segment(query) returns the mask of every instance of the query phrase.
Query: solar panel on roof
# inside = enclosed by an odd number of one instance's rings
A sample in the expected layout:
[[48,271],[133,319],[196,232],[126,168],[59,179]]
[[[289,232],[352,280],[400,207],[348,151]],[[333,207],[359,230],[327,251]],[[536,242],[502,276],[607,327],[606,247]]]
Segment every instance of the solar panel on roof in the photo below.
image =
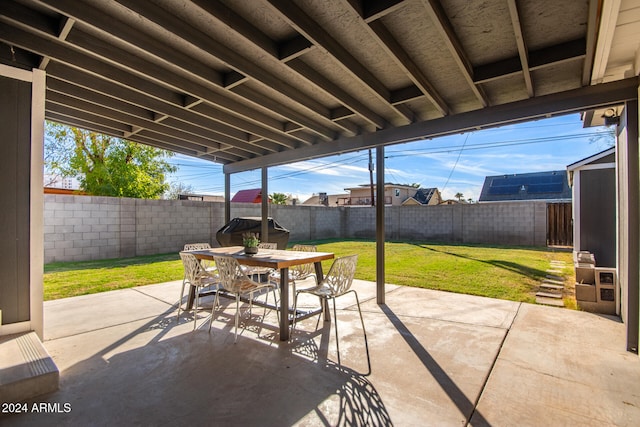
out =
[[530,193],[561,193],[564,187],[562,183],[553,183],[549,184],[542,184],[530,185],[528,191]]
[[500,186],[494,186],[490,187],[488,191],[489,195],[507,195],[518,194],[520,190],[520,186],[516,185],[504,185]]

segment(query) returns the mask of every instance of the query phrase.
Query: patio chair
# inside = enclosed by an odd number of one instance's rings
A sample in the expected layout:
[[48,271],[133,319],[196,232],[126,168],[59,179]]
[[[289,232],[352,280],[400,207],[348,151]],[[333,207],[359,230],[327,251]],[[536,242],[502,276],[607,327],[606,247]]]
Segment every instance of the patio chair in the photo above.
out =
[[[265,296],[265,305],[268,299],[268,291],[271,290],[274,296],[274,301],[277,301],[276,292],[277,287],[268,282],[264,283],[259,283],[249,278],[235,258],[227,256],[213,256],[221,279],[221,283],[224,290],[235,295],[236,299],[235,328],[235,332],[234,343],[237,342],[237,332],[239,320],[239,303],[241,295],[249,295],[251,308],[254,293],[263,289],[267,289]],[[213,318],[213,308],[209,331],[211,329]]]
[[[317,296],[328,302],[329,298],[333,303],[333,318],[335,329],[338,360],[338,364],[341,365],[337,322],[337,316],[335,299],[350,292],[354,293],[356,300],[363,331],[369,372],[371,372],[371,367],[366,332],[357,292],[351,288],[356,269],[358,255],[352,255],[335,259],[328,273],[318,285],[311,288],[299,290],[295,293],[293,312],[295,313],[299,294],[305,293]],[[291,337],[295,328],[297,315],[293,317]],[[328,305],[323,303],[322,306],[324,311]]]
[[[307,264],[297,265],[293,266],[289,269],[288,282],[292,287],[294,296],[296,293],[296,281],[300,281],[313,276],[314,277],[316,276],[314,263],[309,263]],[[314,245],[307,245],[297,244],[292,247],[292,251],[317,252],[317,247]],[[276,270],[270,275],[270,279],[279,284],[280,276],[280,271]]]
[[[273,269],[262,267],[254,267],[242,265],[243,271],[251,278],[255,280],[257,276],[257,282],[262,282],[261,277],[266,275],[267,281]],[[273,250],[277,249],[277,243],[269,242],[262,242],[258,244],[258,248],[261,249]]]
[[[202,250],[211,249],[210,243],[203,242],[201,243],[189,243],[184,245],[183,251],[187,251]],[[201,264],[206,270],[213,271],[215,270],[215,265],[211,261],[205,260],[200,260]]]
[[199,305],[199,294],[201,289],[207,287],[216,287],[215,299],[213,306],[214,310],[218,303],[218,291],[220,287],[220,279],[218,275],[204,269],[199,260],[191,253],[182,251],[180,255],[183,265],[185,273],[179,302],[178,303],[178,309],[177,320],[179,321],[180,315],[180,311],[184,294],[184,288],[187,283],[194,288],[195,294],[195,299],[193,308],[194,312],[194,331],[196,327],[197,313]]

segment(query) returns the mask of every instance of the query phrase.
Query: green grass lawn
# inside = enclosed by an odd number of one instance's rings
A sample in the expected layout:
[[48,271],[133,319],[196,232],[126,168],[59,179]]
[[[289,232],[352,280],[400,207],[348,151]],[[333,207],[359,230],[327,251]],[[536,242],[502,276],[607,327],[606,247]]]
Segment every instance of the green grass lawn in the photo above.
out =
[[[418,242],[386,242],[385,247],[386,282],[400,285],[427,288],[516,301],[534,302],[537,288],[552,260],[563,260],[567,266],[563,275],[568,278],[572,275],[572,253],[543,248],[506,247],[473,245],[458,245]],[[183,275],[182,263],[176,253],[132,258],[70,263],[53,263],[45,266],[44,289],[44,300],[49,300],[181,279]],[[333,252],[338,256],[358,253],[359,257],[356,278],[364,280],[376,281],[376,242],[368,240],[323,240],[304,243],[317,245],[319,251]],[[325,272],[329,269],[331,260],[323,264]]]

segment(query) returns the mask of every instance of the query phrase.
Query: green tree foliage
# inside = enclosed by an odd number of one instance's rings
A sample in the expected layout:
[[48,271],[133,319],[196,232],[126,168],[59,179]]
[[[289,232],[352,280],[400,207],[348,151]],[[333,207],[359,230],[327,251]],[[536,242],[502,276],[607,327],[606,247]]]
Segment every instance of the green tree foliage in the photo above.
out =
[[169,184],[165,182],[166,174],[178,170],[166,161],[173,153],[155,148],[77,128],[47,121],[46,126],[45,153],[45,167],[47,172],[65,177],[78,176],[82,190],[92,195],[154,199],[159,197],[169,189]]
[[288,201],[288,197],[286,194],[282,193],[274,193],[270,195],[271,201],[274,204],[282,205],[286,205],[287,199]]
[[455,194],[454,197],[458,199],[458,201],[461,201],[464,197],[465,196],[461,193],[459,192]]

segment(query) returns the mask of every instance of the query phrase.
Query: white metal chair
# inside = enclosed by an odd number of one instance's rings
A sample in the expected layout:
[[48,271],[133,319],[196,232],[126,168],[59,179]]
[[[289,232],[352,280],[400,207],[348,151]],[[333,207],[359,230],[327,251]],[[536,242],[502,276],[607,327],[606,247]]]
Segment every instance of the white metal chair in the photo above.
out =
[[197,313],[199,305],[199,294],[201,289],[207,287],[215,287],[216,289],[214,304],[213,303],[214,310],[218,303],[218,295],[217,291],[220,287],[220,279],[218,275],[204,269],[199,260],[191,253],[182,251],[180,255],[184,268],[185,273],[179,302],[178,303],[178,312],[177,316],[178,322],[180,317],[180,311],[184,294],[184,288],[187,283],[194,288],[195,294],[195,299],[193,307],[194,313],[194,331],[196,327]]
[[[263,267],[254,267],[242,265],[243,271],[251,278],[255,280],[257,276],[257,282],[262,282],[261,277],[265,276],[268,280],[274,269]],[[277,243],[269,242],[261,242],[257,245],[259,249],[265,249],[269,250],[273,249],[277,249]]]
[[[296,293],[296,281],[300,281],[313,276],[314,277],[316,276],[314,263],[306,263],[308,264],[296,265],[291,267],[289,271],[288,283],[292,286],[294,296]],[[314,245],[307,245],[297,244],[292,247],[292,251],[317,252],[317,247]],[[270,276],[271,280],[279,284],[280,276],[280,271],[274,271]]]
[[[202,242],[200,243],[189,243],[184,245],[183,251],[187,251],[202,250],[211,249],[210,243]],[[207,270],[211,271],[215,270],[215,265],[210,261],[204,260],[199,261],[203,267]]]
[[262,249],[267,249],[276,250],[277,248],[277,243],[273,242],[262,242],[258,244],[258,247]]
[[[337,316],[335,299],[352,291],[355,296],[362,326],[364,336],[369,372],[371,371],[371,367],[366,332],[357,292],[351,288],[356,269],[358,255],[352,255],[335,259],[329,271],[322,281],[317,286],[310,288],[297,291],[294,298],[293,312],[296,313],[297,302],[299,294],[306,293],[320,297],[321,300],[327,301],[331,299],[333,303],[333,319],[335,328],[338,364],[341,365],[337,321]],[[292,324],[292,334],[296,324],[296,317],[295,315]],[[322,303],[323,310],[324,312],[326,304]]]
[[[221,279],[222,286],[224,290],[235,295],[236,299],[235,328],[235,334],[234,343],[237,342],[237,332],[239,320],[239,303],[241,295],[249,295],[251,304],[254,292],[264,289],[271,290],[274,296],[274,301],[277,301],[276,292],[277,287],[270,283],[259,283],[249,278],[235,258],[226,256],[213,256]],[[265,297],[265,304],[268,299],[268,291]],[[213,320],[213,308],[210,326],[211,327]]]

